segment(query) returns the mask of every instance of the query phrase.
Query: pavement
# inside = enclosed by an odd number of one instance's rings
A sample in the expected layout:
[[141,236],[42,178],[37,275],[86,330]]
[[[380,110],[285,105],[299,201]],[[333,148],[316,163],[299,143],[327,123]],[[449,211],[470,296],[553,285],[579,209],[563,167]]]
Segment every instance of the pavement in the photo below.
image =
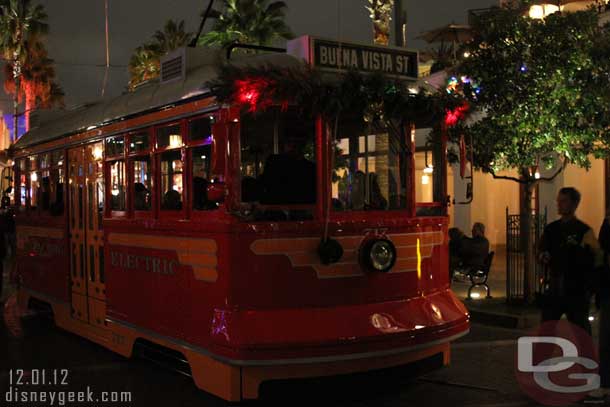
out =
[[452,288],[457,297],[461,299],[471,314],[471,320],[478,323],[503,327],[523,329],[537,326],[540,322],[540,310],[533,305],[508,303],[506,295],[506,282],[507,272],[505,247],[499,246],[494,249],[496,253],[491,269],[488,280],[491,298],[486,298],[486,293],[484,287],[478,287],[473,290],[472,295],[473,299],[468,300],[468,289],[471,285],[469,279],[456,278],[452,283]]

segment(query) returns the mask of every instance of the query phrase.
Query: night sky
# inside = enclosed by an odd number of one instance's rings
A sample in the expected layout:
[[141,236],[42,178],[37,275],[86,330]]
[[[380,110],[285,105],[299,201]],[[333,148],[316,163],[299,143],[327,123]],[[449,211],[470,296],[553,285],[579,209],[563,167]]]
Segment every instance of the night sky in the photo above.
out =
[[[104,0],[39,0],[45,7],[49,16],[50,33],[48,37],[48,49],[51,58],[56,59],[58,79],[66,94],[66,103],[68,107],[100,98],[105,68]],[[208,5],[208,0],[177,0],[171,1],[149,0],[109,0],[111,69],[106,93],[108,97],[116,96],[123,92],[128,80],[127,65],[133,49],[144,42],[170,18],[179,20],[184,19],[188,31],[196,31],[200,21],[200,13]],[[287,22],[297,36],[307,34],[360,42],[372,42],[371,23],[365,10],[366,0],[285,0],[288,5]],[[424,48],[426,44],[414,39],[421,32],[453,22],[462,23],[466,21],[468,9],[482,8],[497,4],[499,0],[404,0],[407,2],[409,47]],[[8,112],[8,96],[1,97],[4,112]],[[212,24],[208,22],[204,30],[208,30]]]

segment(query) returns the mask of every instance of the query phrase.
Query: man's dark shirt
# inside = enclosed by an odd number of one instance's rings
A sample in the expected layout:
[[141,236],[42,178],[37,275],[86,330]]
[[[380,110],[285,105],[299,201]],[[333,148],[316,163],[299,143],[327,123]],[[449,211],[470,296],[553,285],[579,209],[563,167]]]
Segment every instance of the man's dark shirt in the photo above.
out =
[[580,297],[586,295],[587,291],[586,276],[594,270],[595,256],[594,252],[597,248],[597,242],[593,235],[593,241],[589,242],[592,231],[589,226],[577,219],[566,221],[557,220],[546,226],[542,238],[540,247],[541,251],[550,253],[550,259],[551,293],[558,296]]
[[466,267],[472,267],[481,268],[484,266],[486,258],[489,252],[489,240],[483,236],[477,236],[472,238],[464,237],[461,242],[461,256]]
[[599,236],[599,242],[604,254],[604,266],[603,273],[601,279],[601,286],[599,292],[604,299],[610,298],[610,264],[608,261],[610,254],[610,218],[605,218],[600,229]]

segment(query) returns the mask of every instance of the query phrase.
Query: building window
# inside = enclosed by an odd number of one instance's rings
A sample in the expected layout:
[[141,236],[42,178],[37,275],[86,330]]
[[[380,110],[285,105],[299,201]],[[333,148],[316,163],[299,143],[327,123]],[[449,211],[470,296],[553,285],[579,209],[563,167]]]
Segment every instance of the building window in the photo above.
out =
[[183,203],[183,165],[182,154],[180,150],[172,150],[160,154],[161,190],[160,188],[161,198],[161,210],[181,210]]

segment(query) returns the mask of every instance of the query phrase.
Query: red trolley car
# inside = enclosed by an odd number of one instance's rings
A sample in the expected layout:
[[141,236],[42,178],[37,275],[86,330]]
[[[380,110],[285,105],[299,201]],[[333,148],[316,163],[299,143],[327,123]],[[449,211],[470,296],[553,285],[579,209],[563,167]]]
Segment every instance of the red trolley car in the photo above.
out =
[[[443,196],[444,153],[434,157],[437,203],[416,204],[414,188],[414,136],[406,133],[402,150],[385,129],[370,129],[346,118],[338,123],[337,146],[329,149],[327,128],[320,117],[309,118],[293,107],[272,108],[258,115],[240,114],[239,109],[222,105],[201,85],[215,77],[218,54],[210,51],[190,66],[191,49],[174,58],[159,82],[148,84],[113,100],[39,118],[14,147],[18,296],[21,307],[44,303],[51,308],[57,325],[128,357],[138,343],[161,347],[185,356],[197,387],[231,401],[258,397],[259,385],[266,380],[330,375],[396,366],[442,354],[445,365],[449,362],[450,342],[469,331],[468,313],[450,290],[448,276],[447,214]],[[299,65],[303,61],[285,53],[235,58],[231,63],[244,65]],[[320,259],[319,244],[325,232],[344,253],[333,259]]]

